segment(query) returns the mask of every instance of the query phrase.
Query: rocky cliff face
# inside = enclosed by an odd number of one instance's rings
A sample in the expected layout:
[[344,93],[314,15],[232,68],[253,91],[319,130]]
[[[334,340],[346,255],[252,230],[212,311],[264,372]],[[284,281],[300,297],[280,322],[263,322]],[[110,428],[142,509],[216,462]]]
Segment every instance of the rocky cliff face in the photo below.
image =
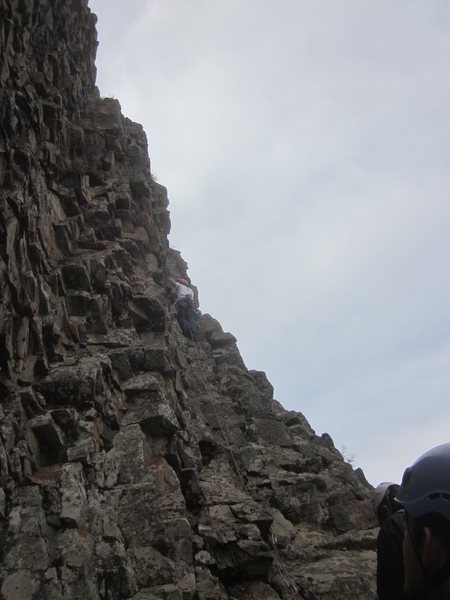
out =
[[195,344],[182,336],[174,315],[169,276],[186,277],[187,265],[166,241],[170,226],[166,190],[151,179],[146,137],[141,127],[122,116],[118,101],[99,98],[95,85],[96,23],[84,0],[0,0],[0,287],[0,475],[1,597],[5,600],[39,599],[230,600],[272,600],[279,599],[334,600],[374,598],[374,525],[369,498],[370,490],[363,475],[344,462],[328,435],[316,436],[301,413],[287,412],[273,398],[273,390],[264,373],[246,370],[233,337],[209,315],[199,315],[199,341]]

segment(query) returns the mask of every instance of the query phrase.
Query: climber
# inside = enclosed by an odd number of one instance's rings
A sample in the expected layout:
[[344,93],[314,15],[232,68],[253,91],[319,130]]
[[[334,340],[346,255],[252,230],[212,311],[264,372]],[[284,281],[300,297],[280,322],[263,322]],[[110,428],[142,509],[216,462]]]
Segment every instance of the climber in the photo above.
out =
[[377,539],[377,588],[378,600],[406,600],[407,596],[403,593],[404,571],[402,551],[403,540],[406,528],[405,514],[400,505],[396,502],[395,498],[400,486],[391,482],[382,482],[375,488],[373,499],[373,506],[381,527]]
[[194,340],[196,339],[197,329],[195,318],[195,311],[193,303],[194,295],[193,290],[189,287],[189,283],[184,279],[177,279],[169,278],[171,282],[175,287],[177,292],[177,298],[175,304],[176,315],[180,326],[184,335]]
[[403,544],[403,554],[405,570],[404,590],[409,597],[415,600],[450,600],[450,442],[431,449],[418,458],[413,465],[405,470],[400,488],[396,500],[405,508],[407,527]]

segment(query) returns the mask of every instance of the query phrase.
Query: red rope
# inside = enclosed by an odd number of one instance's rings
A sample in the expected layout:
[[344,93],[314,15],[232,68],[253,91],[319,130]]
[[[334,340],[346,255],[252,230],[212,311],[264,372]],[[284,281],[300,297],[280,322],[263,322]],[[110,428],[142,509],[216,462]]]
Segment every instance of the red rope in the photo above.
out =
[[[208,389],[206,377],[204,373],[196,340],[191,336],[194,346],[199,369],[204,385],[205,390],[209,401],[212,407],[217,423],[230,454],[237,474],[240,480],[242,486],[247,496],[251,497],[246,485],[235,455],[217,412],[215,404]],[[296,585],[290,576],[288,571],[280,556],[277,545],[276,537],[271,533],[269,537],[269,542],[274,552],[275,558],[280,566],[280,574],[285,576],[286,580],[285,583],[296,596],[300,600],[304,600]]]
[[284,575],[286,579],[285,583],[296,596],[300,600],[305,600],[299,591],[295,583],[291,577],[288,571],[286,566],[282,560],[278,550],[277,541],[275,536],[271,531],[269,538],[269,542],[274,552],[276,561],[278,561],[280,566],[279,570],[281,575]]
[[223,427],[215,406],[215,404],[208,390],[206,378],[203,370],[197,345],[196,341],[193,339],[196,356],[198,362],[199,368],[203,381],[206,393],[213,410],[218,426],[221,432],[226,445],[228,449],[233,462],[237,474],[240,480],[242,486],[247,496],[250,496],[243,477],[242,473],[240,469],[235,455],[225,431]]

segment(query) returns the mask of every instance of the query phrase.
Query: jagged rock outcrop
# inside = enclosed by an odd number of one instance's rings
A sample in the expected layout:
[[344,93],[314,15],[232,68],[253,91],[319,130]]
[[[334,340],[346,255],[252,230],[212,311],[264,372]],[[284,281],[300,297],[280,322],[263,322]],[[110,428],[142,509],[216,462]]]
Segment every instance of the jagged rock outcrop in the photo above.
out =
[[246,370],[233,336],[209,315],[200,315],[198,344],[184,338],[174,317],[169,276],[186,276],[187,265],[167,241],[170,223],[166,190],[151,178],[146,137],[141,126],[122,116],[118,101],[100,98],[95,87],[96,21],[83,0],[0,0],[0,291],[0,528],[1,542],[0,593],[4,600],[40,599],[229,600],[271,600],[303,597],[308,600],[374,599],[375,529],[369,498],[370,488],[362,474],[345,462],[328,435],[316,436],[302,414],[286,411],[273,398],[273,390],[264,373]]

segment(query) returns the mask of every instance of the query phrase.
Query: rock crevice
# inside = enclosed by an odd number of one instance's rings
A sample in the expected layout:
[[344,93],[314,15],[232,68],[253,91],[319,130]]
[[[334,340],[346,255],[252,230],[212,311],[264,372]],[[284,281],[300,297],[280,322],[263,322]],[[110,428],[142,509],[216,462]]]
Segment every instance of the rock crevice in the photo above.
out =
[[[264,373],[246,369],[234,338],[210,315],[198,313],[199,335],[197,345],[183,337],[174,315],[170,277],[187,276],[187,266],[179,253],[168,246],[169,218],[167,190],[152,179],[146,137],[142,127],[123,116],[117,100],[101,98],[95,86],[96,21],[84,0],[0,0],[0,532],[1,538],[0,595],[5,600],[39,599],[228,600],[269,600],[294,598],[293,583],[306,600],[374,599],[375,530],[368,485],[363,475],[345,462],[328,435],[317,436],[302,414],[285,410],[273,397],[273,390]],[[240,483],[229,445],[246,488]]]

